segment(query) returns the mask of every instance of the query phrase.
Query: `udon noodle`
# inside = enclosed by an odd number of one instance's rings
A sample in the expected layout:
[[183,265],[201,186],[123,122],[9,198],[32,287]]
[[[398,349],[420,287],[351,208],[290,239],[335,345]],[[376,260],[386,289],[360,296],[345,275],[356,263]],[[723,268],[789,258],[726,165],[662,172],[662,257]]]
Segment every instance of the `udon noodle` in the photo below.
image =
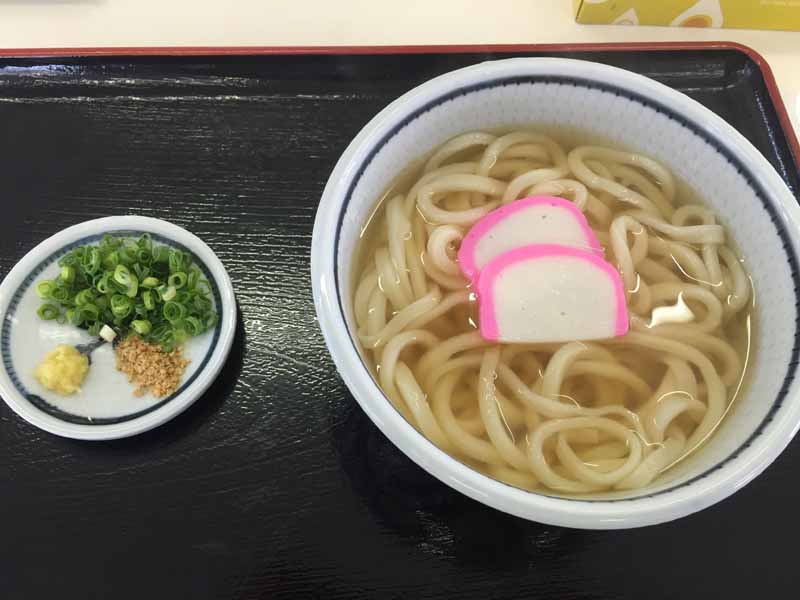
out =
[[[715,213],[701,204],[681,202],[674,177],[663,165],[642,155],[587,144],[569,149],[546,136],[527,131],[506,133],[470,132],[447,141],[403,181],[389,189],[364,231],[352,302],[358,337],[383,391],[399,412],[427,438],[457,459],[501,481],[526,489],[566,494],[641,489],[704,442],[722,420],[742,382],[749,337],[750,280]],[[472,224],[493,209],[528,195],[563,196],[581,209],[605,250],[606,259],[618,267],[625,287],[631,327],[626,336],[591,343],[577,341],[555,344],[496,344],[485,341],[478,331],[475,297],[455,258],[459,244]]]

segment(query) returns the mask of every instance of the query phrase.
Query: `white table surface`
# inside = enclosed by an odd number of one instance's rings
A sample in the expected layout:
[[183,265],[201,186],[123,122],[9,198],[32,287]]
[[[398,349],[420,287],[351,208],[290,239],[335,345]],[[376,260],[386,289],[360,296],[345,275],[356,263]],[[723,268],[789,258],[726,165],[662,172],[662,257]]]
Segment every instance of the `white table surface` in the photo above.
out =
[[729,40],[748,45],[763,55],[772,67],[796,130],[800,125],[800,33],[722,29],[715,30],[579,25],[574,22],[570,0],[121,0],[0,0],[0,48],[175,46],[251,46],[465,44]]

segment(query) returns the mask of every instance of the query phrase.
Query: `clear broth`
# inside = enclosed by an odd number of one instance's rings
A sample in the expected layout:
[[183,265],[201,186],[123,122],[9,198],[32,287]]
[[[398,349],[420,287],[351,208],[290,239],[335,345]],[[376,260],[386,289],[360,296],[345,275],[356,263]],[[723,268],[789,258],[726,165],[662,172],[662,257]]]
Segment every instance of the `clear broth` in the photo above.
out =
[[[377,202],[361,232],[361,238],[354,257],[352,288],[354,295],[360,279],[373,260],[377,249],[386,243],[386,203],[398,194],[405,195],[420,176],[427,157],[423,157],[405,169],[386,189]],[[701,441],[660,471],[655,482],[667,471],[699,450],[707,441],[733,407],[746,386],[751,360],[751,342],[754,324],[754,295],[751,287],[750,303],[721,327],[721,334],[733,347],[741,360],[742,368],[736,383],[727,388],[727,408],[712,430]],[[440,318],[426,328],[443,340],[458,334],[477,330],[478,321],[477,304],[473,294],[472,301],[467,305],[450,311],[448,320]],[[449,452],[454,458],[485,474],[515,486],[549,494],[562,496],[595,497],[606,492],[567,493],[540,486],[531,486],[499,476],[491,471],[487,465],[456,452]],[[578,141],[618,149],[610,144],[603,144],[601,140],[588,138],[578,132],[558,133],[544,131],[568,149],[574,147]],[[587,387],[574,381],[569,387],[569,400],[582,406],[591,406],[595,400]],[[699,196],[683,182],[676,180],[677,188],[675,207],[687,204],[703,204]],[[653,360],[653,367],[636,373],[655,390],[665,370]],[[362,355],[379,385],[380,360],[376,360],[371,350],[359,344]],[[414,364],[424,352],[416,347],[404,351],[403,357],[408,364]],[[679,310],[672,316],[665,314],[666,321],[682,322]],[[726,243],[739,256],[726,228]],[[397,312],[391,312],[391,304],[387,302],[387,323]],[[469,150],[464,155],[448,159],[448,163],[464,159]],[[606,258],[613,261],[613,254],[606,248]],[[541,128],[532,127],[525,130],[542,131]],[[508,433],[514,438],[515,433],[507,426]],[[464,289],[468,291],[470,284],[465,280]],[[413,419],[409,419],[412,425],[420,429]],[[649,235],[659,234],[648,228]],[[482,439],[489,441],[485,431]],[[673,261],[678,264],[677,259],[673,256]],[[498,130],[492,133],[504,133]],[[502,415],[502,406],[498,404]]]

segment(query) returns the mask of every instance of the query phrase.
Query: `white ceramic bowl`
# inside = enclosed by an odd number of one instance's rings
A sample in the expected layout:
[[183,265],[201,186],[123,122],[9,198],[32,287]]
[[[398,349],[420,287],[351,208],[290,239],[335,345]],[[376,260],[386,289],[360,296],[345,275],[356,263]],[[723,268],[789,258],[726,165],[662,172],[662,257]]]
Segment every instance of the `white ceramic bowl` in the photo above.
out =
[[[222,264],[210,248],[193,234],[175,225],[158,219],[134,216],[116,216],[89,221],[67,228],[44,241],[23,257],[0,284],[0,356],[0,393],[7,404],[26,421],[56,435],[80,439],[99,440],[127,437],[153,428],[176,416],[191,405],[214,381],[230,351],[236,324],[235,300],[230,279]],[[92,352],[90,370],[79,392],[69,396],[61,396],[44,388],[33,376],[33,371],[45,354],[59,344],[78,345],[97,340],[74,326],[39,319],[36,312],[42,302],[35,292],[36,281],[55,278],[59,274],[58,259],[75,246],[96,242],[106,233],[125,238],[138,238],[144,233],[150,234],[154,243],[182,249],[191,253],[210,285],[212,298],[219,316],[218,322],[213,329],[187,342],[182,353],[190,360],[178,389],[166,399],[148,395],[137,397],[124,374],[116,370],[114,352],[109,343]]]
[[[313,234],[312,281],[317,313],[328,347],[348,388],[383,433],[415,462],[448,485],[485,504],[529,520],[580,528],[630,528],[672,520],[708,507],[735,492],[766,468],[788,444],[800,424],[800,402],[796,372],[798,362],[797,291],[800,209],[789,190],[764,157],[748,141],[715,114],[684,95],[637,74],[589,62],[546,58],[522,58],[486,63],[449,73],[413,89],[383,110],[354,139],[334,169],[320,203]],[[615,146],[641,152],[661,161],[709,202],[732,232],[754,281],[757,300],[750,385],[707,445],[645,489],[588,500],[558,498],[520,490],[484,476],[445,454],[409,425],[384,396],[360,358],[353,340],[351,260],[363,224],[384,188],[407,165],[454,135],[470,130],[529,125],[574,129],[606,140]]]

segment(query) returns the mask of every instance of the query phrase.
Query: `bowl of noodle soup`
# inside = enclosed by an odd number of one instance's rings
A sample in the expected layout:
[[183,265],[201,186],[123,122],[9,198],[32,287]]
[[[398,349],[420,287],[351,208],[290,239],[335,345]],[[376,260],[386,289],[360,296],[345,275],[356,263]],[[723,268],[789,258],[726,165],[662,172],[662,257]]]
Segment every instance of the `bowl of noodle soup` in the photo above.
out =
[[[790,442],[800,422],[796,369],[800,344],[796,331],[799,209],[791,192],[762,155],[726,122],[693,100],[645,77],[612,67],[568,59],[524,58],[485,63],[440,76],[405,94],[370,121],[342,155],[325,188],[313,232],[312,283],[320,326],[341,376],[367,415],[405,454],[444,483],[489,506],[534,521],[572,527],[605,529],[638,527],[676,519],[712,505],[736,491],[765,469]],[[489,212],[519,199],[542,194],[569,199],[582,212],[623,283],[630,324],[627,335],[603,340],[528,344],[489,342],[478,333],[475,291],[459,269],[456,251],[471,226]]]

